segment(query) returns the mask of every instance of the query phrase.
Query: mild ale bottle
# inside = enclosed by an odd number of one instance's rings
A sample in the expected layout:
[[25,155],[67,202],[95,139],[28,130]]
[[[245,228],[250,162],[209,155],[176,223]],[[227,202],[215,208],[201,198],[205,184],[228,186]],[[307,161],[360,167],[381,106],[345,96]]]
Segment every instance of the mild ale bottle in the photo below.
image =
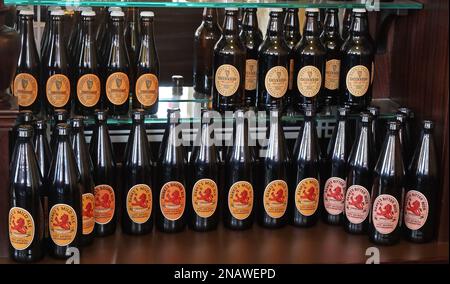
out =
[[19,262],[30,262],[40,260],[44,255],[45,250],[44,241],[44,228],[45,224],[41,199],[43,186],[42,179],[36,157],[33,148],[31,139],[33,130],[30,125],[23,125],[18,127],[18,138],[14,148],[13,154],[10,167],[10,178],[9,203],[10,207],[8,219],[9,244],[9,254],[12,259]]
[[371,200],[372,208],[370,213],[369,226],[369,237],[372,242],[382,245],[390,245],[399,241],[401,232],[402,204],[402,199],[404,192],[404,170],[401,146],[399,136],[400,124],[396,121],[389,121],[387,133],[383,147],[375,167],[374,178],[371,195]]
[[141,26],[140,45],[137,56],[136,79],[134,96],[132,102],[134,108],[143,108],[147,114],[155,114],[158,109],[159,87],[159,62],[158,55],[156,50],[154,34],[153,33],[153,25],[154,13],[150,11],[144,11],[140,13],[141,18],[140,22]]
[[345,42],[350,34],[350,30],[352,18],[352,9],[350,8],[346,8],[348,9],[345,9],[343,21],[342,33],[342,37]]
[[78,247],[82,233],[82,225],[81,208],[82,198],[80,190],[81,186],[80,181],[80,177],[72,148],[70,144],[70,140],[69,136],[70,128],[68,124],[59,124],[56,126],[57,136],[57,142],[50,168],[48,179],[49,181],[49,195],[48,199],[49,217],[49,231],[50,235],[49,248],[50,255],[59,258],[68,258],[71,254],[66,254],[69,247]]
[[51,131],[51,136],[50,143],[51,151],[53,152],[56,146],[57,137],[57,133],[58,133],[55,126],[61,123],[67,123],[69,118],[69,112],[65,109],[57,109],[54,111],[53,118],[53,123]]
[[161,146],[157,165],[158,173],[158,193],[156,226],[160,231],[167,232],[177,232],[182,231],[185,227],[187,219],[186,200],[186,182],[187,158],[182,143],[180,123],[180,109],[168,109],[168,122]]
[[369,220],[368,216],[371,209],[371,199],[369,190],[372,188],[373,171],[376,160],[373,135],[371,126],[372,116],[368,113],[363,112],[360,116],[360,121],[358,134],[350,153],[348,167],[348,173],[346,181],[347,187],[345,198],[345,216],[343,222],[345,231],[354,234],[363,234],[367,232]]
[[269,22],[265,39],[259,49],[258,62],[258,82],[257,86],[258,100],[258,109],[262,109],[268,111],[275,107],[282,111],[285,106],[285,96],[288,90],[289,78],[289,49],[283,37],[282,22],[282,8],[276,9],[271,9]]
[[231,111],[243,105],[245,96],[244,84],[245,82],[245,68],[246,52],[245,47],[239,37],[239,33],[237,20],[238,8],[225,8],[225,17],[222,36],[216,44],[214,48],[213,73],[214,78],[212,91],[213,103],[213,108],[218,111],[222,112],[227,111]]
[[144,123],[144,109],[137,109],[132,112],[132,127],[126,147],[123,171],[124,182],[124,186],[122,190],[122,216],[121,221],[122,227],[122,231],[127,234],[141,235],[151,232],[153,225],[153,217],[152,213],[153,205],[153,184],[152,179],[154,178],[152,157]]
[[407,128],[407,119],[406,114],[405,114],[401,112],[397,112],[395,115],[395,119],[399,122],[400,126],[399,133],[400,142],[402,151],[403,164],[404,164],[406,168],[409,164],[411,156],[411,145],[412,141],[410,139],[409,135]]
[[114,154],[107,124],[107,115],[106,111],[96,111],[96,125],[93,132],[89,150],[93,165],[93,177],[95,186],[94,191],[94,196],[95,200],[94,205],[95,228],[96,236],[105,236],[113,234],[116,228],[116,201],[117,197],[116,188],[116,164]]
[[409,241],[420,243],[431,241],[434,237],[436,225],[436,220],[438,189],[439,185],[438,174],[437,159],[433,135],[434,123],[428,119],[422,122],[422,131],[420,139],[411,162],[408,168],[406,182],[406,192],[404,206],[404,234]]
[[290,51],[289,60],[289,77],[288,92],[286,98],[286,105],[288,108],[292,108],[293,98],[295,94],[294,75],[294,48],[298,43],[301,39],[299,20],[298,14],[299,10],[298,8],[289,8],[285,13],[285,17],[283,27],[284,38],[288,46]]

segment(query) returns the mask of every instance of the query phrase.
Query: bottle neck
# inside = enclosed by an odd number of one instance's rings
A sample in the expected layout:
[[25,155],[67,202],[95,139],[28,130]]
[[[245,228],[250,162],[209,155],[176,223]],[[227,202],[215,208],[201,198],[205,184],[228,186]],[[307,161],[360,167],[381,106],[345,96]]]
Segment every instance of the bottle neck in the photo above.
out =
[[209,25],[217,24],[217,10],[213,8],[204,8],[203,13],[203,22]]
[[368,18],[366,13],[353,13],[352,16],[352,24],[350,31],[352,36],[356,36],[367,35],[369,32],[369,27]]
[[237,117],[235,120],[235,136],[234,143],[233,147],[237,149],[238,148],[240,148],[248,146],[248,124],[247,120],[243,117]]
[[52,16],[51,34],[52,36],[53,42],[52,46],[54,46],[58,41],[60,44],[61,47],[62,45],[62,31],[63,33],[62,25],[61,16]]
[[256,12],[256,10],[249,9],[245,11],[245,12],[242,24],[243,28],[247,30],[257,30],[258,28],[258,22]]
[[92,42],[95,40],[94,27],[94,22],[93,18],[83,18],[82,24],[82,28],[83,32],[84,42]]
[[289,9],[287,13],[285,18],[284,23],[285,28],[288,27],[289,27],[292,29],[298,30],[299,28],[299,26],[298,11]]
[[123,17],[119,17],[121,18],[113,18],[112,21],[112,27],[111,32],[112,30],[112,35],[113,43],[125,42],[124,41],[124,22]]
[[20,16],[20,21],[21,23],[19,32],[22,38],[22,43],[27,42],[27,44],[35,45],[34,38],[33,18],[32,16]]
[[319,29],[318,17],[318,13],[314,13],[309,12],[311,13],[307,13],[306,17],[306,21],[304,29],[303,35],[307,37],[318,37],[320,32]]
[[338,14],[337,10],[333,10],[328,12],[325,21],[325,26],[324,30],[326,34],[339,34],[339,23]]
[[209,122],[206,123],[202,123],[201,134],[201,138],[200,145],[204,147],[210,147],[214,145],[212,137],[211,138],[212,130]]
[[267,35],[271,38],[277,38],[282,36],[282,30],[281,13],[277,12],[271,12],[270,14],[270,18],[267,30]]
[[239,32],[237,16],[237,12],[233,11],[227,11],[225,17],[223,28],[223,34],[226,36],[235,36],[237,37]]
[[141,27],[142,41],[150,43],[150,44],[154,42],[154,34],[153,19],[142,19],[141,22]]

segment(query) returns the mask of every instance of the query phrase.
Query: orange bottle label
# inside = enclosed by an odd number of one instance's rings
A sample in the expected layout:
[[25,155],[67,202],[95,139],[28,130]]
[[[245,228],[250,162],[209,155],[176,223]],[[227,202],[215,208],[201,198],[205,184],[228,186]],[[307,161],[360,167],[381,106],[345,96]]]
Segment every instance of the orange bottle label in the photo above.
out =
[[34,103],[38,95],[38,84],[36,79],[31,74],[25,73],[19,73],[15,78],[13,82],[13,88],[12,88],[14,96],[17,96],[18,100],[18,105],[22,107],[28,107]]
[[368,90],[370,82],[370,73],[367,67],[362,65],[358,65],[353,67],[347,72],[346,79],[346,85],[348,90],[352,95],[356,97],[360,97],[366,94]]
[[319,181],[314,178],[305,178],[299,182],[296,188],[295,197],[295,202],[297,210],[304,216],[309,216],[313,215],[316,211],[318,207],[320,190],[319,189]]
[[299,70],[297,77],[297,85],[298,89],[302,96],[307,97],[312,97],[316,96],[319,92],[321,88],[322,82],[322,76],[321,72],[317,67],[308,65],[310,66],[305,66]]
[[379,233],[384,234],[390,234],[396,229],[399,222],[400,208],[398,200],[394,196],[387,194],[380,194],[374,201],[372,209],[372,221],[375,228]]
[[197,215],[203,218],[207,218],[213,215],[217,208],[218,198],[218,189],[217,185],[213,180],[209,179],[199,179],[194,185],[192,191],[192,202],[193,208]]
[[257,84],[257,60],[253,59],[247,59],[246,62],[245,86],[245,90],[252,91],[252,90],[256,90]]
[[340,60],[334,59],[326,61],[325,82],[325,88],[331,90],[337,90],[339,87],[340,66]]
[[98,102],[100,98],[101,85],[100,80],[95,74],[85,74],[79,78],[77,85],[77,98],[81,104],[87,107],[91,107],[95,106]]
[[12,207],[9,212],[9,236],[10,242],[13,248],[17,250],[25,250],[30,246],[33,241],[35,233],[35,227],[34,220],[31,214],[25,209],[18,207]]
[[95,222],[99,224],[107,224],[113,219],[115,210],[115,194],[113,189],[111,186],[103,184],[104,185],[99,185],[95,186],[94,191],[95,201],[94,205],[95,205],[94,210]]
[[108,77],[106,84],[106,94],[108,99],[112,104],[117,105],[122,105],[128,100],[129,96],[129,78],[125,73],[121,72],[115,72]]
[[77,226],[78,222],[77,215],[75,211],[70,205],[64,204],[55,204],[51,209],[49,213],[49,224],[50,236],[54,243],[59,246],[66,246],[71,244],[74,240],[76,236],[77,232]]
[[265,79],[265,85],[266,89],[270,96],[276,98],[280,98],[284,96],[287,91],[288,87],[289,74],[286,68],[282,66],[275,66],[270,69],[266,74]]
[[267,185],[264,192],[263,199],[264,208],[266,212],[270,217],[275,218],[281,218],[285,213],[287,208],[288,194],[288,186],[286,182],[282,180],[274,180]]
[[169,220],[175,221],[182,217],[185,209],[186,200],[186,196],[185,187],[180,182],[172,181],[164,184],[161,189],[160,196],[160,205],[161,211],[164,217]]
[[153,105],[157,101],[159,88],[158,78],[153,74],[144,74],[140,76],[136,82],[135,92],[137,100],[144,106],[148,107]]
[[84,235],[88,235],[93,232],[95,224],[94,209],[95,199],[93,194],[91,193],[87,193],[82,195],[82,217],[83,233]]
[[215,86],[219,94],[226,97],[230,96],[236,93],[239,87],[240,81],[240,76],[239,72],[235,66],[228,64],[222,64],[217,70],[215,76]]
[[252,185],[246,181],[238,181],[233,184],[230,188],[228,195],[228,207],[230,212],[233,217],[239,220],[243,220],[249,217],[251,213],[253,208],[254,198],[254,194]]
[[137,184],[131,188],[128,192],[126,202],[127,208],[127,212],[129,217],[133,222],[138,224],[142,224],[148,221],[151,215],[152,211],[152,190],[148,185],[144,184]]
[[46,96],[49,103],[54,107],[58,108],[63,107],[69,102],[71,89],[70,86],[70,80],[65,75],[61,74],[56,74],[48,78],[46,85]]

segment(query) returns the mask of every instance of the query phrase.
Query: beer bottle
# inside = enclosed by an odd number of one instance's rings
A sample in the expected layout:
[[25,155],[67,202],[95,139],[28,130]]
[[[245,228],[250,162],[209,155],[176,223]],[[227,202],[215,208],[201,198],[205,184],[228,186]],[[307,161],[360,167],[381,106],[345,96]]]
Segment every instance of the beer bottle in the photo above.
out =
[[33,6],[24,6],[20,5],[15,7],[15,20],[13,24],[12,28],[19,32],[21,28],[20,13],[21,11],[25,11],[25,10],[29,11],[33,11]]
[[286,225],[288,214],[286,213],[288,204],[289,171],[291,167],[291,159],[287,150],[286,145],[285,138],[281,122],[282,111],[274,107],[270,111],[270,121],[268,145],[262,163],[264,168],[262,172],[263,186],[257,192],[258,216],[258,221],[261,226],[272,228],[276,228]]
[[131,72],[135,78],[136,66],[140,43],[139,41],[140,37],[139,14],[138,8],[131,7],[126,10],[127,14],[125,18],[126,18],[126,24],[124,28],[125,38],[130,65]]
[[42,179],[36,157],[33,148],[31,139],[33,131],[31,125],[23,125],[18,127],[18,138],[14,148],[10,170],[10,198],[9,203],[10,207],[8,219],[9,245],[9,253],[11,258],[19,262],[30,262],[40,260],[44,255],[44,219],[41,198],[43,186]]
[[322,44],[319,37],[320,35],[318,24],[319,10],[315,8],[308,8],[306,11],[306,20],[302,39],[296,46],[294,50],[294,75],[296,79],[297,87],[295,98],[295,103],[299,109],[304,109],[306,105],[313,105],[314,109],[318,109],[319,105],[319,100],[321,99],[324,82],[326,55],[326,49]]
[[410,144],[413,142],[409,140],[408,134],[407,136],[406,123],[407,119],[405,114],[398,111],[395,115],[395,119],[398,121],[400,126],[399,131],[399,138],[401,146],[402,152],[403,166],[404,164],[406,168],[410,161]]
[[315,225],[318,219],[319,214],[318,209],[319,205],[320,185],[320,172],[319,168],[320,160],[320,149],[317,136],[316,123],[314,118],[315,114],[314,108],[310,105],[306,105],[305,112],[305,119],[300,143],[297,155],[294,161],[294,172],[296,189],[290,193],[291,212],[291,222],[294,226],[307,227]]
[[153,163],[144,123],[144,110],[138,109],[133,111],[132,116],[132,127],[126,147],[123,171],[124,185],[122,192],[122,215],[121,217],[122,231],[127,234],[141,235],[151,232],[153,225],[153,217],[152,213],[153,205],[153,194],[152,190],[153,186],[152,178],[154,177],[153,172]]
[[51,12],[53,11],[62,10],[61,7],[57,6],[50,6],[48,7],[47,8],[47,13],[45,21],[45,24],[43,32],[40,43],[40,50],[41,62],[44,62],[44,55],[48,53],[48,51],[50,44],[52,29],[52,21]]
[[248,118],[245,117],[244,111],[239,109],[235,112],[234,133],[234,138],[233,145],[227,156],[225,164],[225,179],[223,199],[224,206],[223,211],[224,216],[223,219],[224,226],[231,229],[238,230],[248,229],[252,226],[254,215],[253,211],[255,189],[254,191],[254,174],[255,160],[254,153],[249,146],[249,141]]
[[367,112],[368,110],[372,116],[371,128],[372,132],[373,140],[373,144],[372,144],[374,149],[375,157],[378,157],[384,140],[385,129],[379,118],[380,111],[379,107],[373,106],[371,106],[367,108]]
[[245,76],[245,65],[246,51],[244,46],[238,35],[237,14],[237,8],[225,8],[225,17],[222,36],[216,44],[214,48],[213,73],[214,78],[212,91],[213,103],[213,108],[218,111],[222,112],[227,111],[232,111],[243,105],[245,94],[244,88]]
[[297,8],[289,8],[286,12],[283,26],[283,30],[285,41],[288,46],[290,51],[289,58],[289,77],[288,92],[286,98],[286,106],[291,109],[292,106],[294,93],[294,56],[293,51],[295,46],[297,45],[301,38],[300,30],[298,13],[299,9]]
[[138,58],[136,70],[136,76],[137,80],[135,86],[135,96],[132,101],[134,108],[143,108],[147,114],[155,114],[158,109],[159,87],[159,60],[155,45],[155,41],[153,33],[153,20],[154,14],[150,11],[144,11],[140,13],[141,19],[141,29],[140,48],[137,53]]
[[341,104],[349,107],[353,110],[360,110],[364,109],[370,104],[372,95],[372,81],[373,65],[375,50],[375,45],[369,33],[369,25],[366,9],[353,9],[352,16],[352,24],[350,34],[342,46],[341,50],[342,56],[340,78],[340,90],[341,96],[340,100]]
[[434,237],[436,222],[436,216],[438,191],[437,190],[439,186],[438,175],[437,159],[433,135],[434,123],[428,119],[422,122],[422,131],[420,139],[407,172],[406,187],[406,193],[404,205],[404,232],[407,239],[413,242],[421,243],[431,241]]
[[111,13],[114,12],[121,12],[123,8],[117,7],[109,7],[108,10],[106,17],[104,32],[100,30],[97,35],[97,40],[100,44],[99,56],[102,61],[102,65],[106,65],[108,59],[109,53],[108,55],[109,50],[112,40],[112,22]]
[[81,16],[80,6],[79,6],[72,10],[71,21],[66,21],[65,25],[70,25],[70,31],[69,35],[64,35],[64,37],[68,37],[67,38],[65,42],[67,45],[66,44],[66,49],[71,59],[75,59],[74,55],[76,54],[72,53],[75,51],[77,42],[82,35],[82,31]]
[[69,118],[69,114],[67,110],[65,109],[57,109],[54,111],[53,120],[53,127],[52,127],[50,143],[51,151],[52,152],[54,151],[56,146],[57,134],[56,125],[60,124],[61,123],[67,123]]
[[406,116],[405,124],[406,136],[408,137],[408,141],[412,141],[416,139],[413,139],[416,137],[414,131],[413,131],[415,128],[411,126],[415,125],[415,116],[414,112],[410,109],[406,107],[400,107],[399,109],[398,107],[398,112],[404,113]]
[[185,228],[187,216],[186,208],[186,181],[187,159],[182,143],[180,124],[180,108],[168,109],[168,122],[161,145],[157,167],[158,170],[159,190],[157,206],[157,213],[156,226],[160,231],[167,232],[177,232],[181,231]]
[[275,107],[282,111],[285,106],[285,95],[288,89],[289,77],[289,49],[283,37],[282,22],[281,16],[282,12],[282,8],[276,8],[270,10],[270,17],[265,40],[262,44],[259,49],[257,73],[258,75],[257,87],[258,99],[258,109],[262,109],[268,111]]
[[92,175],[92,170],[93,168],[91,159],[86,142],[84,131],[83,118],[79,116],[75,116],[71,122],[71,143],[75,159],[80,176],[82,204],[81,205],[81,210],[82,234],[80,238],[80,245],[87,245],[93,242],[94,235],[94,228],[95,224],[94,213],[94,185]]
[[339,76],[341,55],[340,50],[343,42],[339,32],[339,26],[338,9],[327,9],[324,30],[321,36],[321,40],[327,51],[326,60],[324,91],[324,104],[328,106],[337,104],[339,92]]
[[109,110],[109,112],[115,115],[127,115],[129,108],[130,80],[130,63],[124,36],[124,13],[120,11],[112,11],[111,16],[112,32],[110,46],[106,55],[107,60],[106,67],[106,86],[105,90],[106,94],[106,106]]
[[193,83],[194,90],[199,93],[205,94],[211,96],[212,76],[213,71],[212,66],[214,47],[221,35],[222,31],[218,23],[218,17],[217,10],[212,8],[204,8],[203,13],[203,19],[201,24],[197,29],[194,36],[194,68],[193,72],[194,76]]
[[375,167],[374,178],[371,195],[371,201],[372,207],[369,220],[369,237],[372,242],[382,245],[390,245],[398,242],[400,238],[401,212],[402,197],[404,193],[404,168],[402,158],[402,153],[399,135],[400,124],[396,121],[389,121],[388,128],[383,147]]
[[31,10],[22,10],[19,14],[20,27],[19,32],[21,40],[21,46],[17,66],[16,73],[14,78],[12,91],[14,96],[18,97],[18,102],[19,110],[31,110],[34,114],[38,114],[41,108],[39,88],[40,76],[40,62],[35,42],[33,24],[33,18],[34,12]]
[[101,237],[113,234],[116,228],[116,178],[116,165],[111,141],[107,124],[107,115],[106,111],[96,110],[96,125],[93,132],[89,150],[93,166],[93,177],[95,186],[94,191],[94,196],[95,200],[94,205],[95,229],[96,235]]
[[350,30],[352,18],[352,9],[350,8],[346,8],[348,9],[345,9],[343,21],[342,36],[342,37],[345,42],[350,34]]
[[69,137],[70,127],[66,124],[59,124],[56,126],[57,136],[57,142],[50,168],[48,177],[49,183],[49,195],[48,199],[49,217],[49,230],[50,234],[49,249],[50,255],[59,258],[67,258],[72,254],[67,254],[69,247],[73,247],[78,248],[82,231],[81,205],[82,199],[80,190],[81,186],[80,181],[80,177]]
[[190,159],[191,170],[191,182],[189,189],[188,196],[192,196],[192,204],[190,204],[189,227],[196,231],[208,231],[216,228],[219,220],[219,209],[218,202],[222,196],[220,196],[219,187],[221,184],[219,179],[221,162],[218,150],[215,145],[213,122],[211,114],[208,110],[202,110],[201,128],[196,137],[196,150],[192,152]]
[[368,216],[371,206],[371,200],[369,191],[372,186],[373,170],[376,160],[374,142],[371,124],[372,120],[372,116],[368,113],[364,112],[360,114],[360,121],[358,135],[351,150],[349,158],[348,173],[346,181],[347,183],[347,188],[345,196],[345,205],[344,209],[345,215],[343,222],[345,231],[354,234],[363,234],[367,232],[369,220]]
[[257,67],[258,51],[263,39],[262,33],[258,27],[257,12],[257,8],[245,8],[242,23],[242,27],[240,30],[239,36],[245,47],[246,52],[245,67],[245,95],[244,104],[248,107],[255,107],[257,99]]

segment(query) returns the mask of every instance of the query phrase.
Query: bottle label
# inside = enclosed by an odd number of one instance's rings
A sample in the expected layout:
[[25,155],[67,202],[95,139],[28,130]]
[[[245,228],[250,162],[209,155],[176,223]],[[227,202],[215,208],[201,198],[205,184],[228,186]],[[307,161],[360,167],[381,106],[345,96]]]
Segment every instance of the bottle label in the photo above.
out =
[[77,231],[77,226],[78,222],[77,215],[75,211],[70,205],[64,204],[55,204],[51,209],[49,213],[49,224],[50,236],[54,243],[59,246],[66,246],[72,243],[76,237]]
[[88,235],[92,233],[94,229],[95,224],[94,211],[94,207],[95,199],[93,194],[91,193],[87,193],[82,195],[82,217],[83,231],[83,235]]
[[25,73],[19,73],[15,78],[13,82],[13,93],[18,99],[18,105],[21,107],[27,107],[33,104],[37,98],[38,92],[38,84],[36,79],[31,74]]
[[382,194],[377,197],[374,202],[372,210],[372,220],[375,228],[379,233],[384,234],[389,234],[393,232],[396,228],[399,220],[399,213],[400,209],[399,207],[399,203],[395,197],[391,195],[386,194]]
[[129,78],[125,73],[121,72],[116,72],[109,75],[106,84],[106,94],[108,99],[112,104],[117,105],[122,105],[128,100],[129,96]]
[[228,195],[228,207],[230,212],[233,217],[239,220],[243,220],[249,217],[252,211],[253,207],[254,195],[252,186],[249,182],[245,181],[238,181],[233,184],[230,188]]
[[9,212],[9,236],[10,242],[13,248],[17,250],[25,250],[30,246],[33,241],[35,233],[35,227],[34,220],[31,214],[25,209],[18,207],[12,207]]
[[371,84],[373,84],[374,76],[374,62],[372,62],[371,69]]
[[194,184],[192,192],[192,202],[193,208],[197,215],[203,218],[207,218],[213,215],[217,208],[218,198],[218,189],[217,185],[213,180],[209,179],[200,179]]
[[253,59],[247,59],[246,62],[245,86],[245,90],[249,91],[256,90],[257,84],[257,60]]
[[280,98],[284,96],[287,91],[288,85],[289,74],[286,68],[282,66],[275,66],[270,69],[267,73],[265,77],[265,85],[266,89],[270,96],[276,98]]
[[219,94],[226,97],[230,96],[236,93],[239,87],[240,81],[240,76],[239,72],[235,66],[228,64],[224,64],[219,67],[216,72],[215,79],[215,86]]
[[265,211],[270,217],[275,218],[281,218],[285,213],[287,208],[288,194],[288,186],[286,182],[282,180],[274,180],[267,185],[264,192],[263,201]]
[[332,215],[338,215],[344,212],[344,198],[346,186],[346,181],[341,178],[336,177],[332,177],[327,180],[325,184],[324,199],[324,206],[327,212]]
[[352,95],[356,97],[360,97],[366,94],[368,90],[369,86],[370,78],[370,73],[367,67],[362,65],[358,65],[351,68],[348,72],[346,78],[346,85],[348,90]]
[[340,65],[340,60],[334,59],[326,61],[325,81],[325,88],[331,90],[335,90],[339,88]]
[[77,95],[79,102],[83,105],[87,107],[91,107],[95,106],[98,102],[100,98],[101,83],[99,77],[93,74],[85,74],[79,78],[77,85]]
[[305,178],[299,182],[296,188],[295,197],[295,202],[297,210],[304,216],[309,216],[313,215],[316,211],[318,207],[320,190],[319,189],[319,181],[314,178]]
[[427,220],[429,211],[429,206],[428,201],[425,195],[418,191],[414,190],[411,190],[407,192],[405,200],[404,219],[406,226],[411,230],[417,230],[423,227]]
[[293,89],[293,85],[294,69],[294,60],[292,59],[290,59],[289,68],[289,80],[288,89],[291,90]]
[[180,182],[172,181],[164,184],[161,189],[160,196],[160,205],[161,211],[164,217],[169,220],[175,221],[182,217],[185,209],[186,200],[186,196],[185,187]]
[[48,102],[54,107],[58,108],[63,107],[67,104],[70,98],[70,81],[65,75],[61,74],[56,74],[48,78],[46,85],[46,94]]
[[94,209],[95,222],[98,224],[107,224],[113,219],[115,210],[115,195],[114,191],[112,187],[108,185],[103,184],[95,186],[94,190],[95,202],[95,211]]
[[370,194],[366,188],[362,186],[358,185],[352,185],[347,189],[345,201],[345,213],[347,218],[351,223],[355,224],[359,224],[365,221],[368,216],[370,208]]
[[158,79],[155,74],[147,73],[149,74],[144,74],[140,76],[136,82],[135,93],[139,103],[146,107],[152,106],[157,100],[158,96],[159,86]]
[[322,82],[322,76],[320,71],[317,67],[313,66],[305,66],[301,68],[297,76],[297,85],[298,89],[302,96],[308,97],[312,97],[316,96],[319,92],[321,88]]
[[129,217],[133,222],[138,224],[142,224],[148,221],[151,215],[152,211],[152,190],[148,185],[144,184],[137,184],[132,187],[128,192],[126,202],[127,208],[127,212]]

